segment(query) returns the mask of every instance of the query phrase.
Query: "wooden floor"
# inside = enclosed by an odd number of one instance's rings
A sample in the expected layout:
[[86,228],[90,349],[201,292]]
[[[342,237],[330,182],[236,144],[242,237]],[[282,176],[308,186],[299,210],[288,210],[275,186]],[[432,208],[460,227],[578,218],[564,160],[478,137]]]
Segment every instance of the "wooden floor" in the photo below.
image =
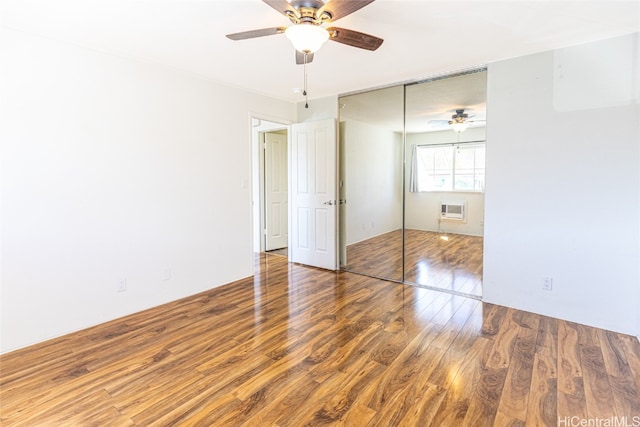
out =
[[[453,234],[445,234],[427,231],[407,229],[404,235],[405,255],[404,268],[404,280],[407,282],[475,296],[482,296],[483,237],[472,236]],[[376,277],[399,281],[403,281],[403,267],[402,252],[403,238],[401,230],[397,230],[347,246],[347,264],[344,268],[349,271],[361,273]]]
[[573,425],[568,421],[640,416],[640,345],[636,338],[490,304],[460,296],[347,273],[334,273],[290,264],[281,256],[262,255],[257,261],[260,270],[252,277],[188,298],[8,354],[0,356],[0,425],[5,426],[125,426],[129,425],[276,426],[334,425],[349,426],[540,426]]

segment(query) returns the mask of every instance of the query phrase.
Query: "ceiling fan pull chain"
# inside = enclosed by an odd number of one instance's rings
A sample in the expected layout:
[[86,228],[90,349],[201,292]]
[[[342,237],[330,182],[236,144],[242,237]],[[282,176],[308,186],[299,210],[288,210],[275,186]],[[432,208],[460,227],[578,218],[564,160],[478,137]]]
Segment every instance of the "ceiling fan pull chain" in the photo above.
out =
[[308,109],[308,105],[307,84],[307,72],[306,68],[307,64],[307,59],[308,53],[304,51],[304,62],[303,66],[304,74],[304,87],[303,94],[305,97],[305,108]]

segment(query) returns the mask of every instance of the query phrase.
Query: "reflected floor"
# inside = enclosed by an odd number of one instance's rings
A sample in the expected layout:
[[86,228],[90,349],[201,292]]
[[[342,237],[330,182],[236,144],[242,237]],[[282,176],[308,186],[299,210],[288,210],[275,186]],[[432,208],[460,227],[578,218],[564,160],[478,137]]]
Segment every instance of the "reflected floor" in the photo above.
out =
[[266,252],[267,254],[284,256],[287,257],[288,255],[288,248],[286,247],[284,248],[267,251]]
[[[482,296],[483,237],[441,233],[407,229],[405,233],[405,280],[410,283],[476,296]],[[350,271],[393,280],[402,280],[402,230],[397,230],[347,246],[347,264],[344,269]]]

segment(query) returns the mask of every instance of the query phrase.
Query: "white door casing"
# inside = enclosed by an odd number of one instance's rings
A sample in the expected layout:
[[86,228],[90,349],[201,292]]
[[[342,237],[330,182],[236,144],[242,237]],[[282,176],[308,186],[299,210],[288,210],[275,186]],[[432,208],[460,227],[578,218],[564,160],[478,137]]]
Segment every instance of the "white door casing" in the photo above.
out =
[[291,168],[290,172],[291,198],[290,220],[291,224],[291,243],[289,247],[289,257],[292,262],[333,270],[337,269],[337,206],[336,181],[336,140],[335,119],[292,125],[291,140]]
[[288,167],[287,162],[287,135],[272,133],[265,133],[265,223],[266,227],[265,244],[265,251],[273,250],[287,247],[288,241],[288,186],[287,171]]

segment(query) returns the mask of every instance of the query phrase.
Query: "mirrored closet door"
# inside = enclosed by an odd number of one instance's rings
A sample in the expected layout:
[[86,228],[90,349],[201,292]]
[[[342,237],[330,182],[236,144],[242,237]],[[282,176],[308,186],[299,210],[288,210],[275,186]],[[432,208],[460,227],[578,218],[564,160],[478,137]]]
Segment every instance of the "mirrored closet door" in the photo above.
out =
[[341,204],[340,209],[340,265],[345,270],[390,280],[403,281],[402,239],[403,165],[403,135],[404,87],[397,86],[340,98],[340,180],[339,184]]
[[482,291],[482,262],[484,211],[484,187],[486,120],[486,71],[443,78],[406,86],[405,95],[406,110],[405,133],[405,211],[404,281],[459,293],[480,296]]
[[356,273],[469,295],[481,296],[482,289],[482,241],[484,218],[484,166],[486,131],[486,69],[409,84],[340,97],[340,192],[341,268]]

